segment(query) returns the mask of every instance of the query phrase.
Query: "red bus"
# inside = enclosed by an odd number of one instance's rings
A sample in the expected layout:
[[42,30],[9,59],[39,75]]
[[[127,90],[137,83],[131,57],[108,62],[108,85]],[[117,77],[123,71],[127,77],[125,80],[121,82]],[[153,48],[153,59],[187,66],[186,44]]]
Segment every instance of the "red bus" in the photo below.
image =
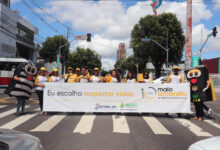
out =
[[13,76],[13,74],[17,66],[21,63],[27,63],[28,61],[26,59],[22,58],[0,58],[0,87],[4,87],[8,86],[8,85],[10,82]]

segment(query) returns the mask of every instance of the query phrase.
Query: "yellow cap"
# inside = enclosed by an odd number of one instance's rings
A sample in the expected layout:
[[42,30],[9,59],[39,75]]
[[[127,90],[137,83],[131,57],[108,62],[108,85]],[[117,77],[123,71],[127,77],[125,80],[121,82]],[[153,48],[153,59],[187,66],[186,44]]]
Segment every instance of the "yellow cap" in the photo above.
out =
[[173,66],[173,70],[176,69],[180,70],[179,69],[179,67],[177,66]]
[[76,71],[80,71],[80,68],[76,68]]
[[40,70],[41,71],[46,71],[46,68],[45,67],[41,67]]
[[99,69],[100,68],[95,67],[97,68],[95,68],[93,69],[98,71]]
[[53,69],[54,72],[58,72],[58,69],[56,68]]
[[72,67],[68,67],[68,71],[69,70],[71,69],[72,71]]

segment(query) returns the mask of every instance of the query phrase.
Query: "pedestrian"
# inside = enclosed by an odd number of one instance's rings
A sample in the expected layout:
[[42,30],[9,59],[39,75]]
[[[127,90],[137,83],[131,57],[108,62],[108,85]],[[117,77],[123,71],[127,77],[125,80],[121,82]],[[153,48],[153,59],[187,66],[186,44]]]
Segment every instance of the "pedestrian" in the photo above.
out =
[[79,82],[82,83],[88,83],[89,81],[89,79],[86,68],[84,67],[82,67],[81,70],[81,75],[79,77]]
[[136,80],[134,74],[130,71],[129,71],[125,82],[128,83],[136,83]]
[[193,69],[187,70],[185,71],[186,75],[188,81],[190,81],[191,93],[191,100],[194,104],[195,105],[196,115],[193,119],[200,120],[200,121],[203,120],[204,114],[203,108],[204,106],[204,101],[209,101],[214,100],[214,98],[213,96],[215,95],[214,90],[214,88],[211,88],[212,86],[211,80],[209,78],[208,70],[205,66],[201,65]]
[[65,82],[67,82],[69,78],[73,73],[73,68],[72,67],[68,67],[67,71],[67,75],[66,73],[64,78],[65,80]]
[[[178,66],[174,66],[172,70],[173,70],[173,73],[168,76],[168,81],[167,79],[166,83],[171,83],[175,84],[184,83],[184,79],[182,75],[180,74],[179,73],[180,70]],[[181,113],[177,113],[178,117],[180,118],[181,117]],[[168,113],[165,114],[168,115]],[[162,83],[164,83],[163,81]]]
[[112,70],[111,75],[109,74],[108,73],[105,77],[105,82],[108,83],[120,83],[121,81],[121,79],[119,73],[117,69],[113,69],[115,70]]
[[[32,91],[34,84],[35,76],[37,73],[37,68],[32,64],[34,63],[30,62],[28,63],[24,63],[20,64],[17,66],[12,79],[8,87],[5,91],[6,94],[9,94],[9,96],[13,96],[17,98],[17,110],[15,114],[16,116],[23,115],[25,110],[25,106],[26,100],[30,98],[32,93]],[[20,107],[22,108],[20,112]]]
[[76,79],[72,81],[77,82],[79,82],[79,79],[81,78],[79,78],[81,74],[80,70],[81,72],[80,68],[77,67],[75,71],[75,76],[76,74],[75,78]]
[[138,82],[145,83],[152,83],[152,79],[150,77],[148,72],[146,71],[144,71],[143,74],[143,80]]
[[57,82],[61,80],[62,78],[63,77],[59,76],[59,72],[57,68],[54,68],[52,74],[49,79],[49,82]]
[[95,83],[103,82],[103,80],[104,80],[102,76],[99,76],[99,68],[95,67],[97,68],[94,68],[94,76],[93,74],[90,78],[90,82]]
[[35,82],[36,89],[35,87],[36,91],[37,95],[38,95],[40,110],[41,110],[40,114],[42,115],[43,114],[47,114],[47,113],[43,111],[43,91],[45,86],[45,82],[48,82],[48,77],[46,75],[46,69],[45,67],[41,67],[40,69],[40,73],[36,79]]

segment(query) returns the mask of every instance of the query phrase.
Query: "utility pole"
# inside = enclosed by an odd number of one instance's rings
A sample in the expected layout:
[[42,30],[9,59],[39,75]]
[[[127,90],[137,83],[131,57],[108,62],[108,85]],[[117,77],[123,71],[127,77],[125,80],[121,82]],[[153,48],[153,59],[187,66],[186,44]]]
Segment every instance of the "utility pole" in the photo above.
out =
[[168,42],[168,33],[169,35],[168,31],[168,29],[166,33],[167,47],[167,77],[168,75],[168,66],[169,60],[169,56],[168,53],[169,55]]
[[[65,59],[63,60],[64,62],[64,68],[63,66],[64,70],[64,75],[66,71],[66,59],[67,53],[66,55],[67,51],[67,48],[65,46]],[[68,41],[70,29],[68,25],[67,30],[67,36],[66,37],[67,41]]]
[[192,64],[192,0],[187,0],[187,19],[186,17],[187,22],[186,35],[186,46],[185,57],[185,61],[186,69],[187,69],[191,68]]

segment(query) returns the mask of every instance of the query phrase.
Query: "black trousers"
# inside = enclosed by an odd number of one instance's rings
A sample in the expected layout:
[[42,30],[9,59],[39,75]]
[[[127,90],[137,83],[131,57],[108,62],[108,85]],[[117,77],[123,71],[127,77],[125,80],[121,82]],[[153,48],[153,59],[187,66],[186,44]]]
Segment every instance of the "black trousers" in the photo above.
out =
[[204,117],[203,107],[202,102],[194,102],[196,113],[196,117],[200,118],[198,117]]
[[43,91],[39,90],[36,90],[37,96],[38,94],[39,104],[41,111],[43,111]]

